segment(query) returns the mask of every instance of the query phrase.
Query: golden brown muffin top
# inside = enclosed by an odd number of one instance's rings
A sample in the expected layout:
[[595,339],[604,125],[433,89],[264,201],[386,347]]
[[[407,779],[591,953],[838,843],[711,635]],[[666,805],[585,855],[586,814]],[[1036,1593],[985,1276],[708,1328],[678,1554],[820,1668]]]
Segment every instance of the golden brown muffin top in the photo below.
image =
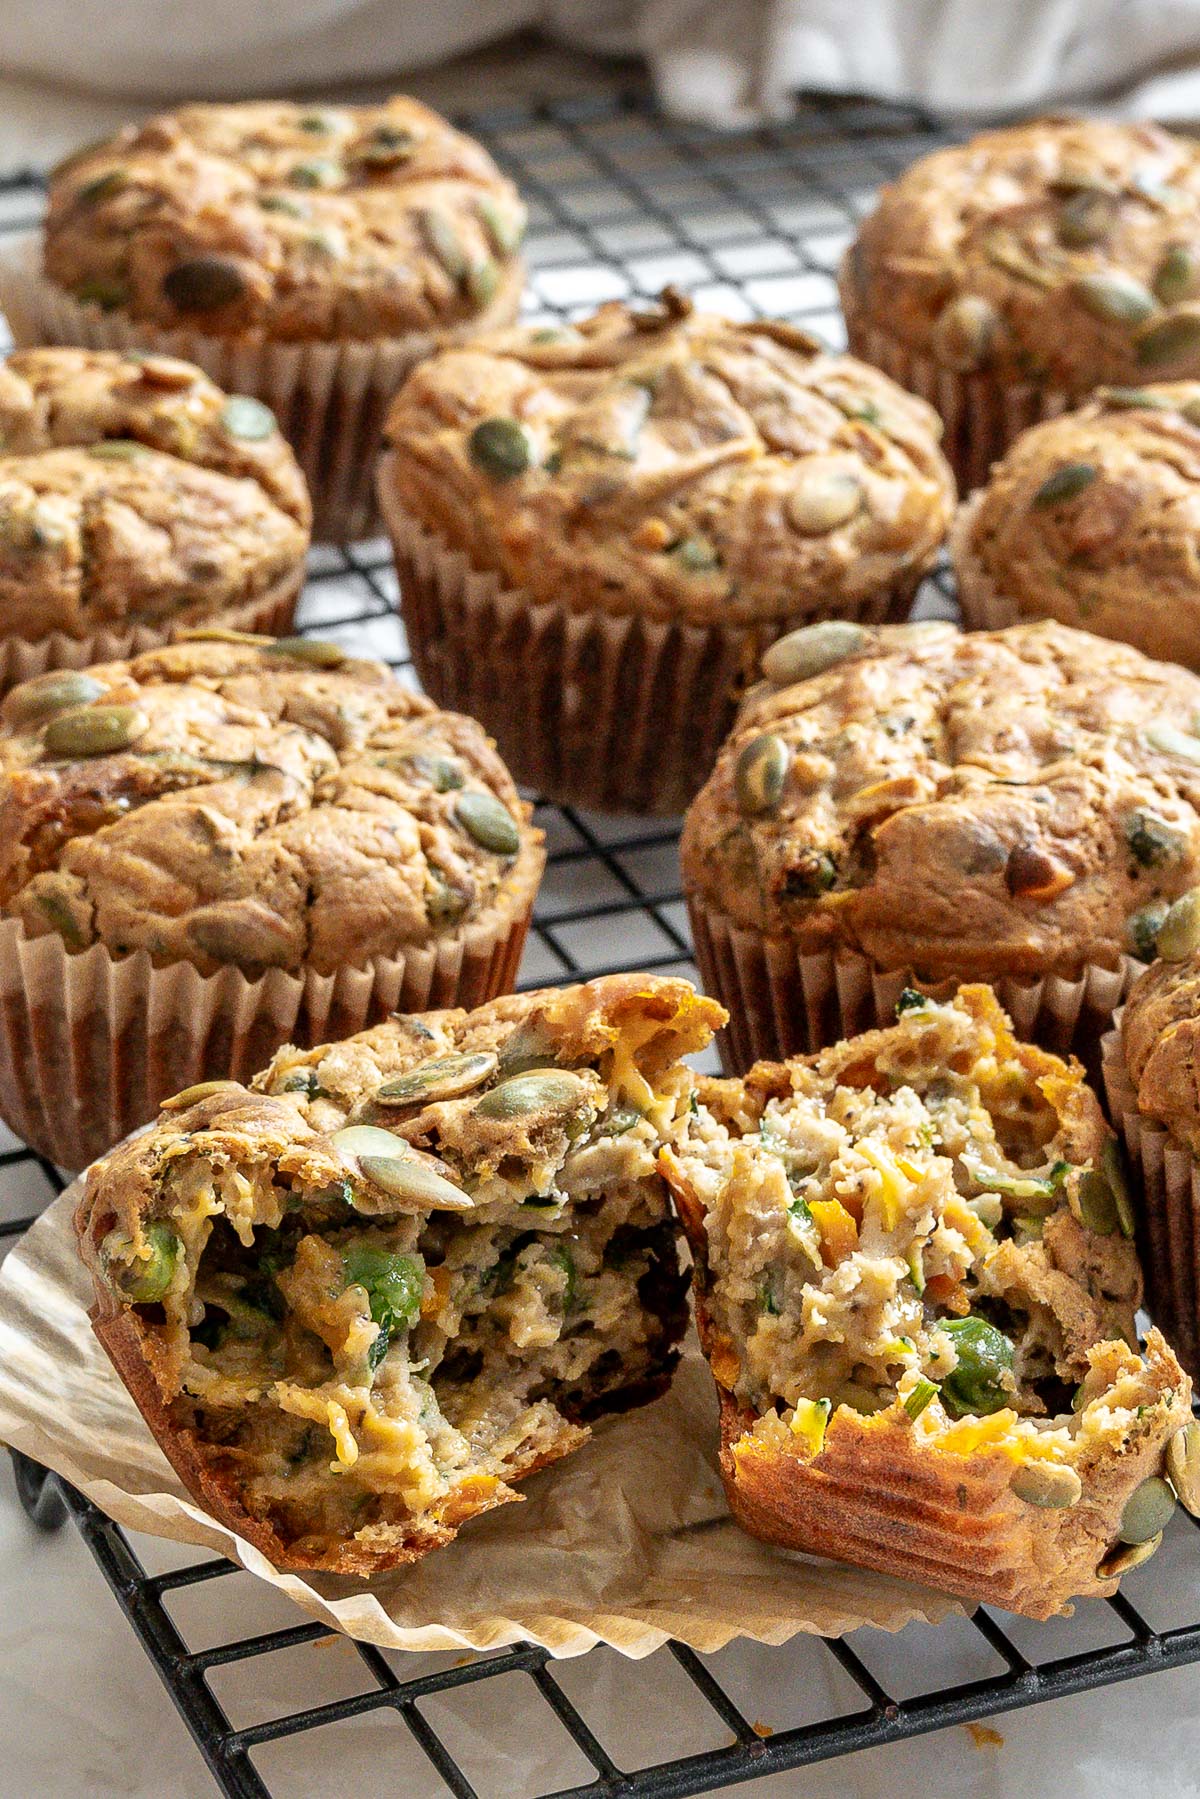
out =
[[689,303],[668,291],[661,306],[641,313],[614,302],[570,328],[511,330],[441,354],[417,367],[393,404],[384,433],[397,452],[385,463],[384,491],[431,530],[538,600],[567,600],[580,609],[737,624],[822,610],[833,596],[867,597],[928,566],[944,534],[954,496],[953,478],[936,445],[941,426],[930,408],[863,363],[824,351],[816,340],[783,325],[738,323],[692,311]]
[[52,175],[44,248],[45,274],[79,298],[163,327],[190,326],[221,337],[257,334],[283,340],[370,339],[468,320],[482,312],[502,286],[518,278],[517,254],[526,215],[516,193],[483,148],[420,103],[399,95],[380,105],[357,107],[265,102],[230,105],[194,104],[157,116],[67,160]]
[[252,600],[300,564],[308,545],[311,511],[303,477],[268,408],[253,398],[227,395],[192,365],[172,358],[59,348],[19,350],[0,366],[0,633],[33,640],[57,631],[81,638],[114,623],[190,623]]
[[206,974],[229,962],[253,976],[270,967],[331,972],[459,934],[527,903],[543,862],[542,841],[490,741],[472,719],[439,710],[397,682],[382,663],[350,659],[334,645],[291,639],[188,642],[88,670],[51,673],[11,690],[0,710],[0,912],[20,918],[29,936],[57,932],[72,951],[102,941],[115,956],[145,948],[157,964],[188,960]]
[[1148,124],[1115,124],[1078,120],[1042,120],[981,135],[921,159],[883,192],[876,210],[864,221],[844,271],[856,304],[885,331],[956,371],[987,367],[1002,375],[1085,392],[1098,381],[1121,382],[1196,374],[1200,368],[1200,146]]
[[1139,1110],[1164,1125],[1173,1137],[1195,1155],[1200,1155],[1200,953],[1194,952],[1182,958],[1156,960],[1132,987],[1121,1021],[1122,1048],[1128,1072],[1136,1090]]
[[1024,617],[1048,617],[1135,645],[1146,653],[1200,668],[1200,588],[1196,544],[1200,529],[1200,382],[1101,389],[1084,408],[1041,424],[1022,435],[994,468],[989,483],[963,507],[953,533],[956,567],[967,586],[980,582],[1013,600]]
[[826,624],[780,641],[764,660],[775,676],[820,670],[790,685],[754,689],[685,823],[682,851],[685,885],[737,923],[813,950],[848,945],[887,969],[911,969],[921,978],[1037,977],[1052,971],[1075,979],[1087,963],[1115,967],[1126,949],[1148,957],[1168,902],[1200,879],[1200,678],[1053,622],[963,635],[947,624],[875,628]]

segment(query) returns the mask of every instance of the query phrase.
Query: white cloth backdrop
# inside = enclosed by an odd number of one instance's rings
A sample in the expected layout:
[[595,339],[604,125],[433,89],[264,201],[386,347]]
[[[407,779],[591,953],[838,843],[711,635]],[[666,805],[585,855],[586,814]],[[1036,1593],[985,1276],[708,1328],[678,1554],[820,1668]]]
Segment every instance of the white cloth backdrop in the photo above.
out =
[[665,105],[681,114],[728,125],[785,112],[795,88],[860,92],[920,101],[941,112],[978,115],[1053,102],[1099,101],[1166,118],[1200,118],[1200,0],[434,0],[0,0],[0,171],[51,161],[66,146],[165,99],[379,85],[527,26],[537,26],[571,49],[646,56]]

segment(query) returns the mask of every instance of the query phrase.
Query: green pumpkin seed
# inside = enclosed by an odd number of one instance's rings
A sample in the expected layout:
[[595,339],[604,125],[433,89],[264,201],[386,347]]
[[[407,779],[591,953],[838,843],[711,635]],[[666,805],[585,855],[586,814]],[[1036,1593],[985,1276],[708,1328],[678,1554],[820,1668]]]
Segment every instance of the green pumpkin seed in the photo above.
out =
[[220,1093],[241,1091],[240,1084],[229,1079],[215,1079],[194,1084],[162,1102],[160,1109],[165,1112],[178,1112],[189,1108],[193,1105]]
[[1169,724],[1153,723],[1146,728],[1144,735],[1149,745],[1165,754],[1176,756],[1190,762],[1200,763],[1200,737],[1183,731]]
[[1126,1172],[1119,1142],[1113,1136],[1105,1141],[1098,1164],[1112,1194],[1118,1223],[1122,1235],[1131,1240],[1135,1233],[1135,1217],[1133,1199]]
[[1162,1532],[1144,1542],[1136,1545],[1119,1544],[1100,1561],[1096,1571],[1099,1578],[1106,1580],[1121,1577],[1149,1560],[1161,1545]]
[[326,115],[318,113],[306,113],[298,118],[296,123],[299,130],[312,134],[326,134],[332,129],[331,122]]
[[228,435],[238,440],[260,441],[273,436],[277,428],[276,417],[269,407],[254,397],[243,395],[233,395],[225,403],[219,415],[219,422]]
[[413,131],[401,126],[380,123],[368,137],[356,146],[353,153],[355,160],[377,168],[389,168],[410,160],[417,150],[418,140]]
[[454,818],[463,830],[482,848],[498,855],[513,856],[520,850],[520,834],[518,825],[502,802],[490,793],[478,790],[468,790],[461,793],[453,808]]
[[1044,509],[1069,501],[1085,490],[1096,479],[1098,471],[1093,464],[1076,462],[1063,465],[1044,481],[1034,494],[1031,502],[1034,507]]
[[101,440],[86,446],[86,453],[95,460],[119,462],[132,462],[146,454],[146,447],[136,440],[119,438]]
[[1140,959],[1149,962],[1155,958],[1158,933],[1169,910],[1169,902],[1163,899],[1156,899],[1130,916],[1126,923],[1126,935],[1132,953]]
[[680,541],[674,548],[673,552],[679,562],[691,572],[698,573],[710,571],[720,566],[720,554],[710,540],[702,536],[690,536]]
[[261,210],[270,213],[281,214],[299,220],[309,217],[309,210],[304,204],[282,194],[267,194],[259,196],[258,203]]
[[500,272],[496,263],[489,258],[471,264],[466,275],[466,287],[468,295],[477,307],[483,308],[494,298],[500,283]]
[[524,234],[525,224],[523,213],[515,217],[503,209],[489,196],[480,196],[476,203],[478,212],[489,238],[499,255],[506,257],[513,255],[520,246]]
[[1173,401],[1152,389],[1120,386],[1104,386],[1095,390],[1095,398],[1108,407],[1119,410],[1127,409],[1171,410],[1174,405]]
[[127,283],[118,276],[92,276],[78,283],[72,291],[76,300],[83,304],[92,304],[105,311],[112,311],[126,304],[130,297],[130,290]]
[[1104,1175],[1098,1169],[1087,1169],[1080,1177],[1077,1193],[1079,1215],[1082,1222],[1092,1233],[1107,1236],[1117,1230],[1119,1219],[1114,1195]]
[[246,280],[239,265],[231,259],[216,255],[205,255],[190,259],[177,265],[164,276],[161,284],[164,295],[178,311],[204,313],[217,310],[242,298],[246,290]]
[[401,1157],[409,1152],[409,1146],[405,1139],[378,1126],[364,1125],[345,1126],[330,1137],[331,1144],[340,1154],[356,1158],[363,1156]]
[[1171,1439],[1166,1452],[1167,1473],[1179,1501],[1192,1516],[1200,1518],[1200,1422],[1193,1418]]
[[1152,813],[1140,808],[1133,811],[1125,821],[1124,832],[1126,840],[1135,859],[1142,867],[1159,867],[1178,862],[1187,851],[1188,841],[1186,836]]
[[1176,1498],[1171,1486],[1159,1476],[1152,1476],[1142,1482],[1129,1497],[1122,1512],[1118,1535],[1121,1542],[1127,1545],[1139,1545],[1160,1536],[1175,1511]]
[[1025,1502],[1044,1509],[1065,1509],[1077,1504],[1082,1495],[1082,1482],[1074,1469],[1062,1464],[1047,1462],[1031,1462],[1023,1465],[1014,1473],[1011,1483],[1012,1493]]
[[437,928],[451,928],[462,918],[468,908],[470,896],[447,882],[437,873],[430,871],[428,876],[429,884],[426,896],[426,908],[431,922]]
[[316,158],[295,165],[288,171],[287,180],[293,186],[304,189],[329,189],[339,186],[344,178],[344,170],[341,164],[329,158]]
[[536,464],[536,454],[533,438],[527,427],[517,420],[509,417],[493,417],[481,421],[471,432],[468,448],[471,460],[493,480],[506,481],[524,473]]
[[62,713],[52,718],[44,729],[43,750],[51,755],[75,758],[112,754],[128,748],[144,734],[150,725],[147,715],[138,706],[93,706]]
[[1193,889],[1183,895],[1172,904],[1157,934],[1156,947],[1158,956],[1167,961],[1183,961],[1200,949],[1200,889]]
[[466,278],[468,270],[468,258],[455,222],[449,214],[439,209],[429,208],[419,214],[420,228],[432,253],[452,281],[459,284]]
[[301,662],[313,667],[324,669],[335,669],[343,665],[348,659],[348,652],[340,645],[328,640],[299,636],[288,636],[270,641],[264,647],[263,654]]
[[860,624],[844,620],[829,620],[801,627],[780,638],[765,651],[761,660],[762,674],[775,686],[785,686],[821,673],[862,649],[869,641],[869,634]]
[[115,1229],[109,1232],[100,1244],[100,1259],[107,1279],[121,1297],[133,1305],[159,1303],[170,1290],[180,1260],[184,1252],[182,1240],[172,1225],[164,1220],[152,1220],[143,1227],[142,1238],[148,1255],[137,1254],[134,1242],[125,1232]]
[[1089,246],[1103,240],[1113,225],[1117,204],[1114,196],[1097,189],[1080,189],[1071,195],[1062,208],[1057,223],[1056,234],[1060,243],[1072,248]]
[[127,170],[123,168],[113,168],[83,184],[75,194],[75,202],[82,206],[91,206],[99,204],[128,187],[130,178]]
[[28,681],[14,689],[8,697],[4,709],[7,723],[12,730],[36,730],[46,720],[59,712],[89,705],[107,690],[91,676],[80,671],[52,671]]
[[994,306],[981,296],[963,295],[949,303],[939,315],[932,337],[933,353],[939,362],[960,372],[970,372],[984,366],[994,350],[1000,328],[1000,318]]
[[1105,322],[1134,325],[1142,323],[1156,311],[1155,297],[1139,282],[1123,272],[1091,272],[1077,278],[1072,285],[1072,291],[1087,311]]
[[409,1156],[399,1157],[360,1155],[357,1159],[363,1175],[374,1185],[393,1198],[422,1208],[458,1211],[471,1210],[473,1202],[470,1197],[431,1168]]
[[76,917],[69,899],[61,894],[51,892],[36,894],[36,902],[52,927],[63,939],[68,948],[77,950],[85,947],[89,939],[87,929]]
[[800,463],[785,501],[785,509],[790,523],[802,534],[823,535],[844,524],[860,510],[864,496],[861,484],[856,476],[841,468],[823,466],[815,459],[810,464]]
[[401,758],[401,763],[415,775],[433,787],[436,792],[442,792],[462,790],[465,777],[456,764],[447,758],[415,753]]
[[1176,312],[1143,332],[1137,340],[1136,353],[1138,362],[1148,367],[1183,362],[1194,365],[1200,356],[1200,310]]
[[787,744],[775,734],[767,733],[753,739],[739,754],[734,773],[734,785],[739,810],[746,816],[756,816],[773,810],[780,798],[791,759],[791,752]]
[[557,1112],[577,1108],[586,1096],[586,1088],[579,1076],[568,1071],[555,1069],[512,1076],[483,1095],[475,1109],[476,1116],[497,1121],[509,1121],[546,1111]]
[[456,1097],[472,1090],[495,1073],[498,1067],[498,1057],[492,1052],[477,1052],[433,1058],[381,1085],[374,1096],[375,1102],[398,1105],[410,1105],[418,1101],[425,1104]]
[[498,1052],[500,1073],[504,1079],[554,1064],[556,1045],[542,1019],[536,1017],[519,1025],[500,1046]]
[[1155,274],[1153,284],[1155,294],[1164,305],[1171,306],[1195,296],[1200,286],[1200,257],[1188,246],[1176,243],[1166,251]]

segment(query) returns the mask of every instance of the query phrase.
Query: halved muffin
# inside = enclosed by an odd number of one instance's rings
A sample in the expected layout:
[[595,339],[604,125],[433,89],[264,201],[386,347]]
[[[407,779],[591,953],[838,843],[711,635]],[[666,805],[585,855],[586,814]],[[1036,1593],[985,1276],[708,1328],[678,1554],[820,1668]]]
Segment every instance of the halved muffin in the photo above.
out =
[[1139,1355],[1133,1317],[1142,1293],[1130,1208],[1115,1144],[1079,1066],[1016,1041],[990,989],[974,985],[944,1004],[907,994],[896,1024],[789,1063],[757,1065],[744,1079],[700,1081],[700,1110],[685,1148],[667,1146],[660,1157],[692,1246],[700,1335],[719,1387],[722,1421],[721,1466],[731,1507],[742,1526],[766,1540],[876,1568],[1036,1617],[1049,1617],[1075,1595],[1112,1593],[1119,1574],[1151,1553],[1176,1501],[1163,1473],[1168,1444],[1189,1422],[1190,1381],[1157,1331]]
[[221,1082],[176,1097],[147,1134],[127,1141],[91,1170],[75,1223],[96,1290],[93,1326],[167,1456],[196,1500],[282,1567],[366,1574],[415,1559],[450,1540],[465,1519],[520,1497],[512,1483],[585,1442],[589,1421],[654,1397],[669,1385],[686,1319],[686,1289],[658,1155],[689,1120],[692,1077],[679,1058],[706,1045],[723,1014],[682,980],[622,974],[579,987],[505,998],[477,1010],[404,1015],[341,1043],[281,1052],[250,1089]]

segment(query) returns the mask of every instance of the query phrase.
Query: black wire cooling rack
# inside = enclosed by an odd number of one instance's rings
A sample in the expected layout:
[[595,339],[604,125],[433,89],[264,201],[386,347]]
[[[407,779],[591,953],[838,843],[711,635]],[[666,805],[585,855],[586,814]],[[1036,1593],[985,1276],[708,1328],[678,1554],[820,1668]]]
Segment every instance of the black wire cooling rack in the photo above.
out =
[[[205,1642],[221,1606],[186,1605],[252,1579],[221,1559],[152,1571],[123,1531],[58,1478],[17,1456],[17,1492],[34,1521],[49,1531],[70,1517],[154,1665],[221,1791],[238,1799],[310,1799],[323,1750],[340,1729],[365,1719],[396,1725],[369,1790],[409,1795],[679,1799],[1200,1659],[1200,1587],[1192,1522],[1179,1515],[1158,1558],[1126,1583],[1132,1596],[1084,1603],[1071,1622],[1039,1626],[987,1611],[887,1638],[867,1629],[839,1642],[804,1638],[777,1650],[739,1643],[709,1658],[672,1644],[646,1663],[620,1665],[608,1650],[558,1665],[532,1645],[472,1656],[387,1655],[304,1620]],[[844,342],[833,277],[838,258],[879,183],[950,137],[917,112],[874,104],[812,102],[790,123],[726,136],[660,118],[643,94],[604,95],[472,113],[461,121],[517,180],[530,207],[530,316],[571,316],[607,298],[651,298],[669,281],[735,317],[770,315],[799,320],[837,346]],[[551,856],[520,980],[526,988],[635,966],[694,973],[677,868],[677,828],[661,821],[615,819],[539,804]],[[314,551],[301,626],[385,659],[412,681],[385,545]],[[64,1184],[50,1164],[0,1141],[0,1250],[9,1245]],[[37,183],[0,183],[0,238],[36,224],[42,205]],[[513,1784],[521,1748],[558,1732],[567,1753],[549,1759],[551,1783]],[[471,1729],[471,1698],[493,1682],[513,1727],[505,1739]],[[270,1676],[290,1655],[324,1646],[345,1652],[301,1681]],[[591,1722],[602,1690],[610,1711],[625,1718],[620,1741],[602,1742]],[[943,572],[926,587],[920,609],[945,612],[953,601]]]

